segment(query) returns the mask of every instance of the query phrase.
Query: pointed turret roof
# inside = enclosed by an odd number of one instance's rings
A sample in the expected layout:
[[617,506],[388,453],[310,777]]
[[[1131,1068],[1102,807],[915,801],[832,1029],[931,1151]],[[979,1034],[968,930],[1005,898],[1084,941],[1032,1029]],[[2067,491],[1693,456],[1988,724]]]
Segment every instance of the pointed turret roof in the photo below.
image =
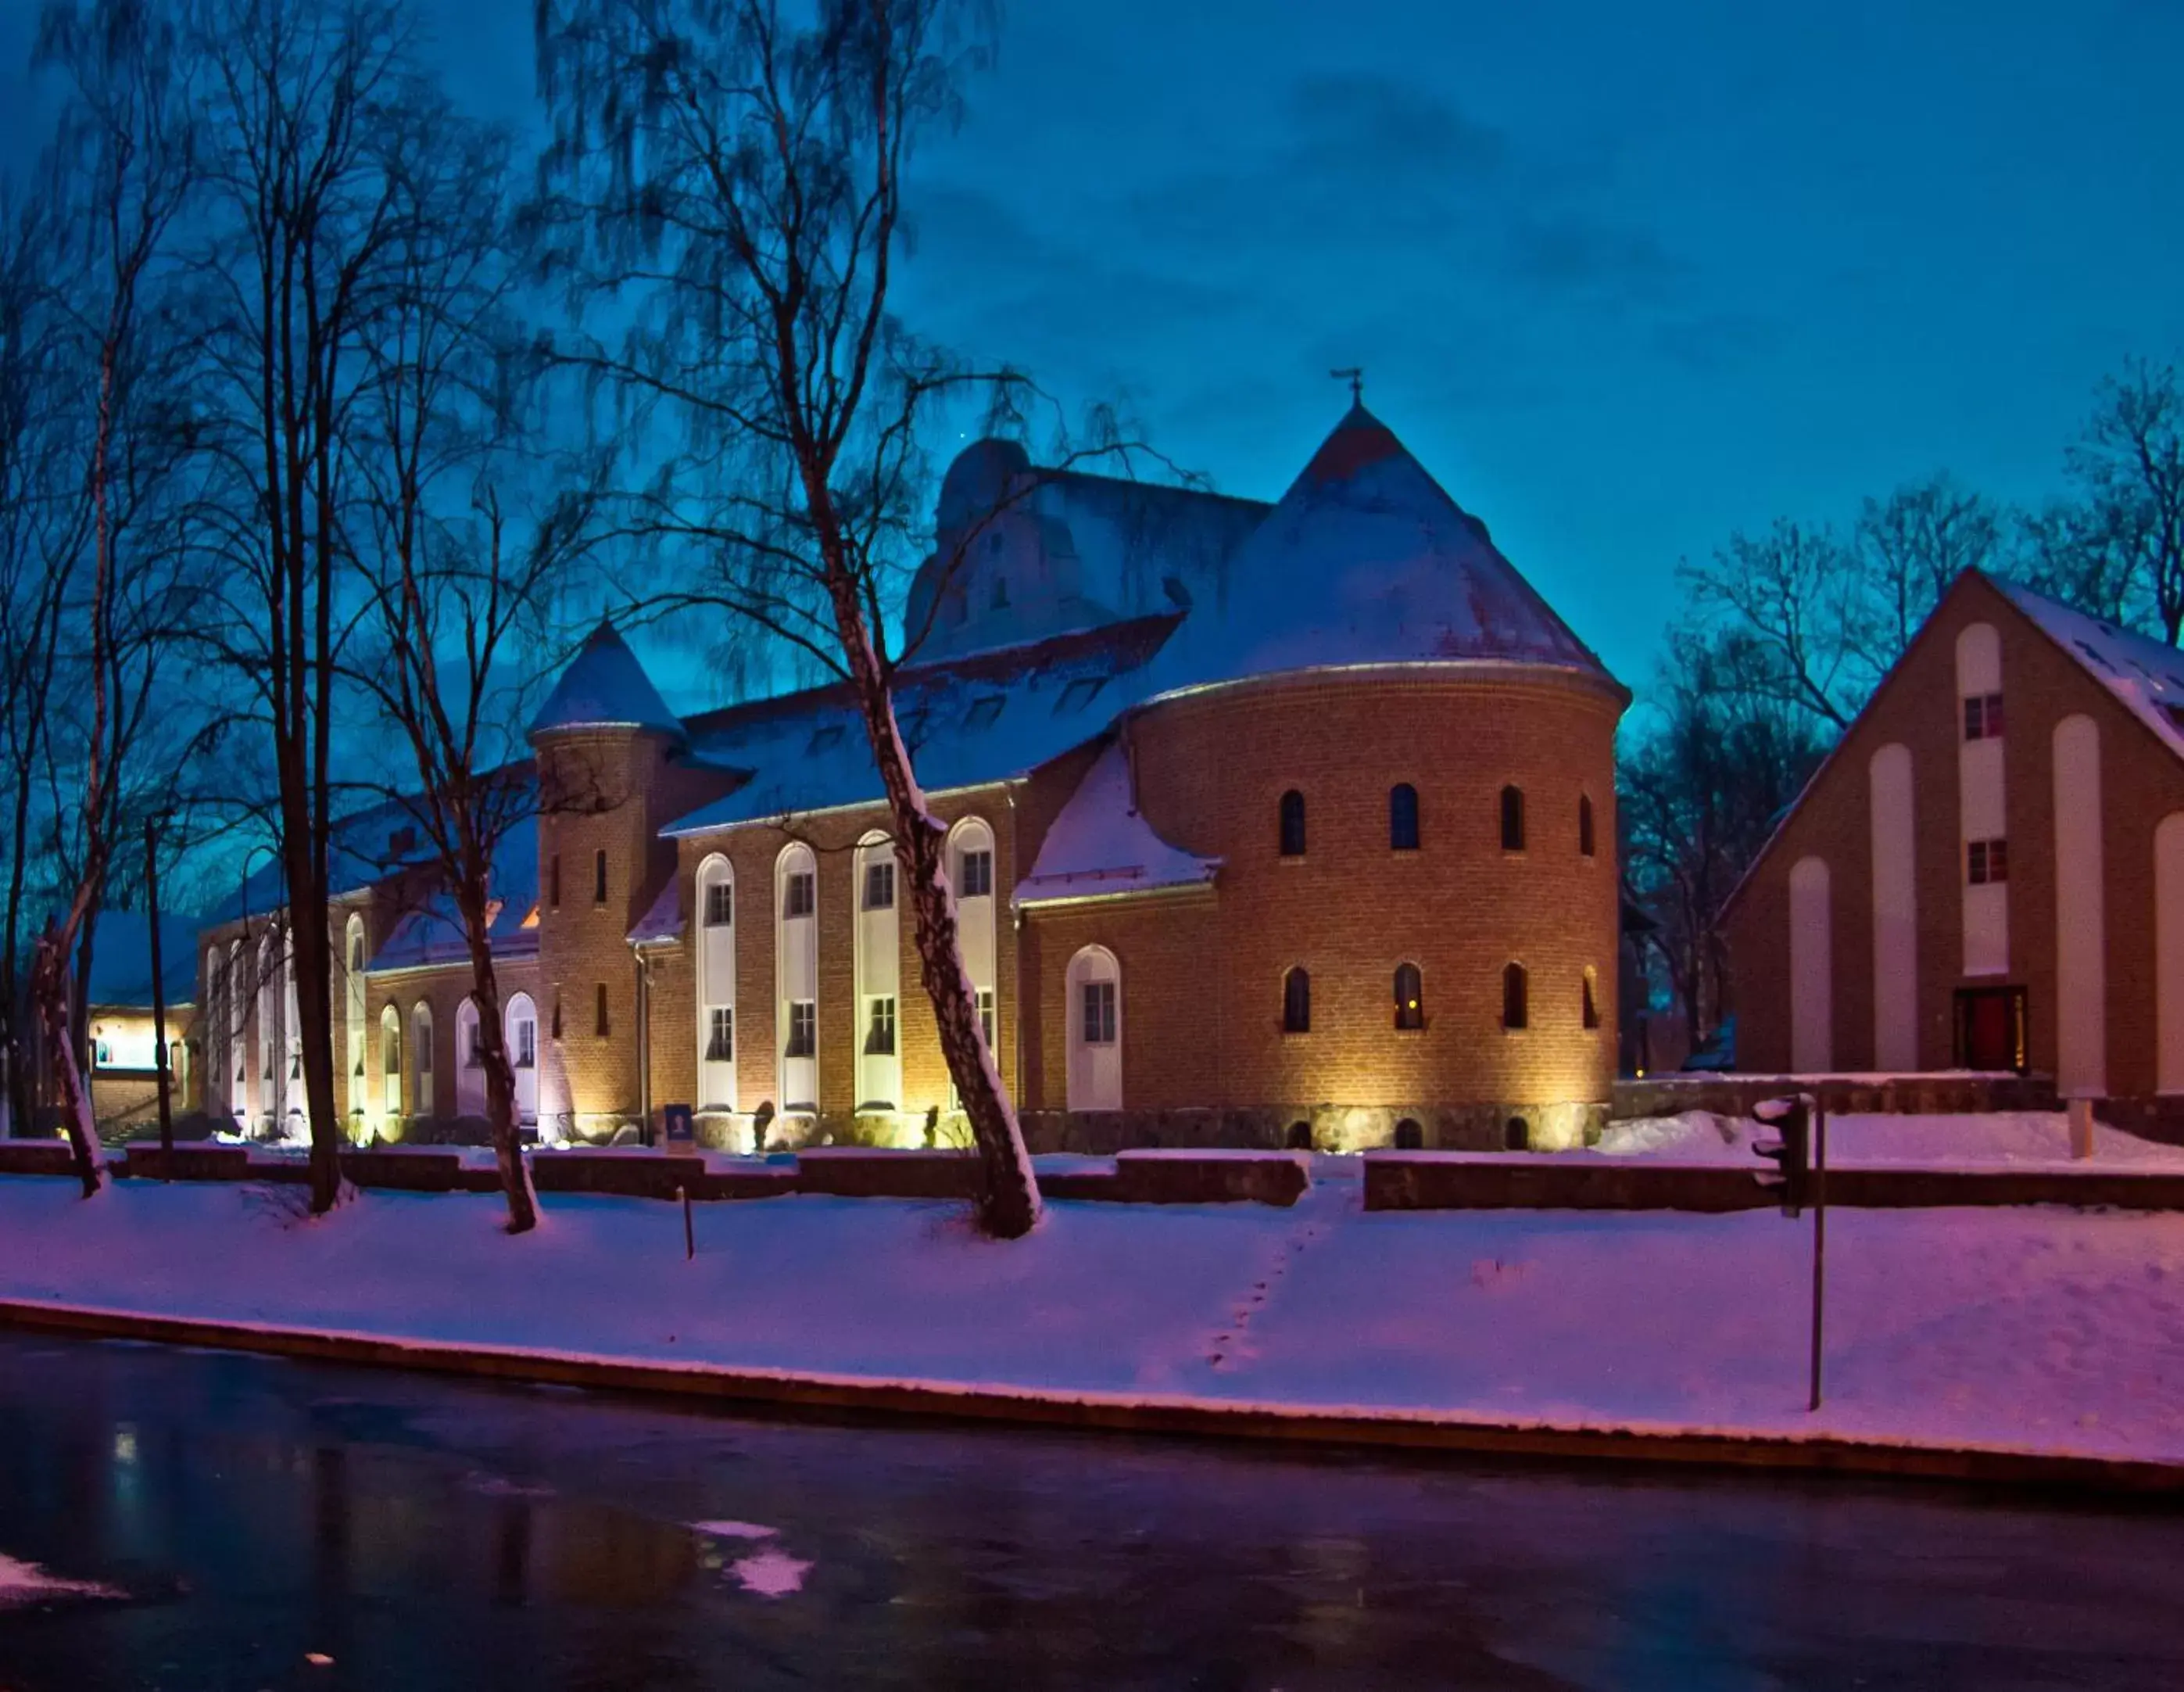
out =
[[557,682],[529,729],[533,737],[548,732],[614,728],[641,730],[683,738],[683,727],[651,683],[638,660],[607,618],[603,619]]
[[1191,620],[1175,655],[1201,683],[1328,666],[1459,660],[1495,660],[1548,664],[1607,675],[1599,661],[1493,544],[1484,523],[1459,507],[1385,425],[1358,403],[1339,422],[1234,561],[1230,602],[1224,617]]

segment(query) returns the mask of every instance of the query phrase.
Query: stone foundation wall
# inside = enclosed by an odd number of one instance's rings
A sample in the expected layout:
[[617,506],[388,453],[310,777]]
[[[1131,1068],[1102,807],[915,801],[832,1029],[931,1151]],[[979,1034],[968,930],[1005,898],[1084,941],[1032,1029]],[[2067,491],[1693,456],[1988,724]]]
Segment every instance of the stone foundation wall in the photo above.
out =
[[1325,1104],[1122,1112],[1025,1112],[1020,1119],[1031,1151],[1106,1155],[1134,1148],[1192,1147],[1356,1152],[1397,1147],[1401,1124],[1418,1125],[1418,1149],[1479,1151],[1574,1149],[1596,1143],[1609,1119],[1609,1107],[1597,1103],[1436,1105],[1424,1103],[1373,1106]]
[[1937,1072],[1869,1080],[1852,1076],[1816,1078],[1746,1075],[1697,1075],[1618,1081],[1614,1086],[1613,1114],[1616,1121],[1701,1111],[1734,1117],[1747,1115],[1758,1102],[1799,1092],[1812,1092],[1825,1109],[1836,1114],[1947,1114],[2012,1111],[2048,1111],[2060,1108],[2052,1077]]

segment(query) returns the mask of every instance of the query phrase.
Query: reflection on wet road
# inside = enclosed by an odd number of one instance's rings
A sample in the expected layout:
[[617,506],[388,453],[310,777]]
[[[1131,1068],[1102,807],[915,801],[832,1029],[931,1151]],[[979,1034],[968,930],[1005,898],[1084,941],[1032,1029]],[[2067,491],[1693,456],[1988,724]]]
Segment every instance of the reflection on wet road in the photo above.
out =
[[[0,1336],[0,1689],[499,1688],[1081,1687],[1327,1688],[2184,1687],[2184,1513],[1926,1488],[1313,1456],[1198,1444],[841,1421],[751,1421],[560,1390],[499,1388],[230,1355]],[[125,1594],[39,1590],[19,1569]]]

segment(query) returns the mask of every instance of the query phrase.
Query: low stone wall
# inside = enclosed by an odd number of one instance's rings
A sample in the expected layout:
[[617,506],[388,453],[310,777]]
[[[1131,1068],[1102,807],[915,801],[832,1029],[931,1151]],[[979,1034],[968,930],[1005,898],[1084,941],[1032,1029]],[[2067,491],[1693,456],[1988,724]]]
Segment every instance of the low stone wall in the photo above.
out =
[[1028,1144],[1034,1154],[1062,1153],[1106,1156],[1136,1149],[1190,1148],[1351,1153],[1396,1146],[1401,1123],[1415,1124],[1423,1148],[1482,1152],[1507,1149],[1513,1120],[1521,1124],[1524,1146],[1537,1149],[1572,1149],[1596,1143],[1610,1117],[1610,1107],[1605,1103],[1321,1105],[1109,1112],[1026,1112],[1020,1118]]
[[968,1151],[881,1150],[857,1148],[813,1148],[798,1153],[795,1164],[795,1186],[798,1192],[839,1197],[971,1199],[981,1190],[978,1159]]
[[2095,1117],[2112,1126],[2155,1142],[2184,1147],[2184,1096],[2153,1096],[2098,1100],[2093,1104]]
[[72,1153],[66,1142],[57,1139],[19,1140],[0,1140],[0,1175],[69,1175],[73,1173]]
[[2051,1077],[1964,1073],[1939,1073],[1879,1079],[1857,1076],[1814,1077],[1682,1075],[1615,1081],[1613,1109],[1613,1120],[1671,1116],[1691,1110],[1735,1117],[1747,1116],[1758,1102],[1794,1092],[1811,1092],[1830,1113],[1930,1114],[2053,1110],[2060,1108]]
[[[1779,1190],[1761,1187],[1753,1171],[1727,1165],[1679,1165],[1644,1159],[1460,1159],[1427,1153],[1368,1153],[1364,1163],[1364,1208],[1368,1210],[1495,1209],[1673,1210],[1721,1213],[1772,1207],[1780,1203]],[[2046,1204],[2140,1210],[2184,1210],[2184,1175],[2102,1170],[1944,1170],[1869,1166],[1828,1171],[1828,1203],[1844,1208],[1948,1208]]]

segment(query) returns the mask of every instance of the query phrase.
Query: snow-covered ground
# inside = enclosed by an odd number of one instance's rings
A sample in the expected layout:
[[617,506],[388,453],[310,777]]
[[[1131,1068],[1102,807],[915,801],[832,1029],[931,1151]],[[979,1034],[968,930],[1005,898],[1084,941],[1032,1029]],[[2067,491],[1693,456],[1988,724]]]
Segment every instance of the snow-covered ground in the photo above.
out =
[[1319,1181],[1295,1209],[1056,1203],[1031,1239],[1004,1245],[978,1237],[956,1204],[800,1197],[701,1206],[695,1261],[685,1261],[679,1209],[601,1196],[549,1198],[547,1226],[523,1239],[502,1236],[493,1198],[370,1192],[323,1222],[300,1220],[294,1190],[209,1183],[125,1183],[85,1203],[65,1181],[0,1177],[0,1298],[236,1322],[883,1382],[911,1382],[1047,1393],[1465,1417],[1571,1427],[1832,1433],[1875,1440],[2052,1450],[2184,1462],[2184,1215],[2080,1214],[2053,1209],[1839,1210],[1830,1217],[1829,1403],[1817,1417],[1803,1412],[1809,1228],[1774,1214],[1363,1213],[1357,1181]]
[[[2094,1155],[2087,1160],[2072,1160],[2066,1115],[2059,1111],[1925,1115],[1832,1114],[1827,1118],[1828,1157],[1831,1165],[1900,1164],[1929,1168],[2052,1167],[2075,1170],[2184,1170],[2184,1148],[2159,1144],[2095,1123]],[[1609,1156],[1655,1156],[1678,1162],[1730,1163],[1756,1169],[1761,1165],[1750,1148],[1756,1131],[1774,1137],[1752,1120],[1696,1111],[1669,1117],[1631,1119],[1613,1123],[1592,1152]]]

